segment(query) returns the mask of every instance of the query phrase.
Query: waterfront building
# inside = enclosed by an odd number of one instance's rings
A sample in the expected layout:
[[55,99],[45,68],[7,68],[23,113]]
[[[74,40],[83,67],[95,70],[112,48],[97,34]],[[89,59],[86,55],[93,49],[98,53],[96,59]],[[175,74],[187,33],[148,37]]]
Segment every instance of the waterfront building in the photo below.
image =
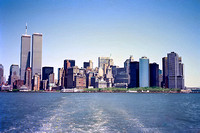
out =
[[127,59],[124,63],[125,72],[127,73],[128,79],[128,84],[130,84],[130,77],[129,73],[130,69],[129,71],[130,66],[130,62],[133,62],[134,60],[133,56],[131,55],[129,59]]
[[162,87],[163,79],[163,75],[162,70],[159,69],[159,87]]
[[147,57],[143,57],[139,59],[139,86],[142,87],[149,87],[149,59]]
[[26,73],[25,78],[25,85],[28,89],[30,92],[32,89],[32,75],[31,74],[32,72],[30,67],[29,66],[26,70],[25,75]]
[[31,66],[32,70],[32,76],[34,76],[37,72],[37,76],[38,74],[41,78],[42,59],[42,34],[40,33],[34,33],[32,36],[32,62]]
[[[61,86],[62,84],[62,77],[64,77],[63,73],[64,69],[65,68],[58,68],[58,84],[56,85]],[[63,85],[63,87],[64,87],[64,86]]]
[[139,62],[135,61],[134,62],[130,62],[130,67],[129,71],[130,69],[129,73],[130,77],[130,82],[128,86],[130,87],[128,88],[132,88],[139,87]]
[[48,80],[42,80],[41,85],[40,89],[41,87],[43,91],[44,89],[46,91],[48,88]]
[[162,60],[162,64],[163,76],[162,87],[164,88],[168,88],[168,64],[167,59],[168,61],[167,57],[163,57]]
[[107,88],[111,88],[113,83],[114,83],[114,79],[112,74],[112,70],[110,66],[108,66],[106,73],[105,79],[107,83]]
[[13,87],[13,85],[14,81],[19,79],[20,78],[19,75],[19,66],[17,65],[12,64],[10,68],[10,74],[9,79],[9,83],[11,86],[12,89]]
[[0,64],[0,83],[1,85],[4,81],[4,68],[2,64]]
[[20,89],[24,84],[24,80],[23,80],[17,79],[19,80],[15,80],[13,83],[13,89]]
[[45,66],[47,67],[42,67],[42,80],[47,80],[48,79],[50,74],[54,73],[54,68],[53,67],[49,67]]
[[33,77],[33,90],[35,91],[39,91],[40,89],[40,75],[36,73]]
[[64,62],[64,75],[65,73],[64,78],[64,87],[66,88],[68,87],[67,83],[68,83],[67,79],[68,81],[67,77],[68,73],[68,68],[76,66],[75,65],[75,60],[73,60],[65,59]]
[[26,26],[26,34],[21,36],[21,46],[20,61],[20,79],[25,81],[26,80],[25,77],[25,72],[28,67],[30,67],[30,54],[31,40],[31,36],[29,35],[27,35],[27,24]]
[[52,90],[52,87],[56,86],[55,85],[54,77],[54,73],[51,73],[48,78],[48,82],[49,90]]
[[95,83],[95,88],[107,88],[107,82],[104,80],[103,80],[102,76],[101,78],[97,79]]
[[114,78],[114,86],[119,88],[120,87],[127,88],[128,86],[128,75],[126,71],[126,68],[122,67],[124,68],[116,68],[116,74]]
[[91,79],[94,75],[94,72],[88,72],[86,75],[86,88],[90,88],[88,87],[92,86]]
[[184,82],[183,67],[181,56],[180,58],[177,53],[173,52],[169,53],[167,55],[168,61],[167,59],[168,63],[168,87],[171,88],[176,88],[183,89],[184,87]]
[[78,75],[79,71],[79,68],[76,66],[72,67],[71,67],[67,69],[67,87],[64,88],[75,88],[75,76]]
[[86,88],[86,76],[84,75],[76,75],[74,81],[75,81],[74,84],[75,84],[74,88],[78,89],[82,89]]
[[156,63],[151,63],[150,66],[150,87],[159,87],[159,65]]

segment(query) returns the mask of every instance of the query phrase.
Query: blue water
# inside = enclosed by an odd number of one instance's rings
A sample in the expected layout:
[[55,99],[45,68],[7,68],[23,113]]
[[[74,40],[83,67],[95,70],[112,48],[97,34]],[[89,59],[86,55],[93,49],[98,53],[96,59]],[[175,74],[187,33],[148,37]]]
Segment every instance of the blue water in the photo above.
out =
[[83,132],[87,133],[102,132],[110,133],[123,132],[182,132],[200,132],[200,94],[144,94],[122,93],[0,93],[0,132],[53,132]]

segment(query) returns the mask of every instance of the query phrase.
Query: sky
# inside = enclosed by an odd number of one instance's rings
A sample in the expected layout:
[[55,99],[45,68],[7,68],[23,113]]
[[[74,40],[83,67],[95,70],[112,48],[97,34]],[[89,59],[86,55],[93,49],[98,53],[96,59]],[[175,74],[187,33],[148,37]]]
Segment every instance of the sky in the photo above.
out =
[[57,79],[57,69],[63,66],[64,59],[75,59],[77,66],[82,67],[84,61],[93,60],[94,66],[98,66],[98,57],[103,56],[109,57],[110,55],[114,60],[114,64],[123,67],[124,61],[132,55],[137,62],[141,56],[147,56],[151,63],[155,62],[159,64],[160,70],[162,67],[162,57],[173,51],[180,55],[184,64],[185,84],[188,87],[200,87],[200,0],[16,0],[0,0],[0,64],[3,64],[5,70],[4,75],[8,78],[11,64],[20,64],[20,57],[21,35],[25,33],[25,26],[27,21],[28,27],[28,34],[39,33],[43,33],[42,66],[53,66]]

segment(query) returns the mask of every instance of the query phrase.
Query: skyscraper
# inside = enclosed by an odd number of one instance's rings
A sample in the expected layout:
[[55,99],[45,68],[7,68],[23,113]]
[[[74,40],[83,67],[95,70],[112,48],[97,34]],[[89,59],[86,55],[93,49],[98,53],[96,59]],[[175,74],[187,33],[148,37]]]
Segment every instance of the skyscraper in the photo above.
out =
[[36,73],[33,77],[33,90],[35,91],[39,91],[40,89],[40,75],[39,75]]
[[30,92],[32,89],[32,81],[31,83],[32,77],[31,72],[31,68],[28,67],[26,70],[25,83],[25,85],[28,89]]
[[98,67],[104,68],[104,64],[107,64],[107,66],[113,66],[114,64],[113,59],[109,57],[99,57],[98,60]]
[[60,86],[65,87],[63,86],[62,85],[62,78],[64,78],[64,74],[63,71],[64,73],[64,68],[58,68],[58,86]]
[[73,60],[65,59],[64,62],[64,69],[65,71],[68,67],[72,67],[75,66],[75,60]]
[[168,68],[167,57],[163,57],[162,60],[162,64],[163,76],[162,87],[164,88],[168,88]]
[[167,56],[168,60],[168,87],[171,88],[176,88],[183,89],[184,87],[184,82],[183,67],[181,56],[180,58],[177,53],[173,52],[167,54],[168,58]]
[[27,24],[26,27],[26,34],[21,36],[21,46],[20,61],[20,79],[25,81],[25,72],[28,67],[30,67],[30,50],[31,36],[29,35],[27,35]]
[[159,87],[159,65],[157,63],[154,63],[150,64],[150,87]]
[[131,71],[129,71],[130,79],[129,88],[132,88],[139,87],[139,62],[135,61],[134,62],[130,62],[130,66],[129,70]]
[[93,68],[93,64],[92,60],[89,60],[89,62],[85,62],[83,63],[83,67],[87,69],[87,67],[91,68],[92,69]]
[[14,81],[19,79],[19,66],[17,65],[12,64],[10,67],[10,74],[9,79],[9,83],[11,86],[12,89],[13,87],[13,85]]
[[42,67],[42,80],[47,80],[48,79],[50,74],[54,73],[54,68],[52,67]]
[[42,59],[42,34],[40,33],[34,33],[32,36],[32,67],[31,65],[32,69],[32,75],[33,77],[36,73],[41,76]]
[[149,59],[147,57],[143,57],[139,59],[139,86],[142,87],[149,87]]
[[4,68],[2,64],[0,64],[0,83],[1,85],[4,81],[4,76],[3,78],[4,74]]

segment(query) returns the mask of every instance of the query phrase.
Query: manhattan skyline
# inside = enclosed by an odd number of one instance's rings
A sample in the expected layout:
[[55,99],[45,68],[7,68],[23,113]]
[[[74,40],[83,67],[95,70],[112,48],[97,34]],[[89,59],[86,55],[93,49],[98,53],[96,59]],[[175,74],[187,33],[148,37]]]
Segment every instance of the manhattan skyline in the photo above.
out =
[[198,53],[200,48],[200,36],[199,38],[200,31],[198,27],[200,27],[200,15],[197,13],[200,12],[200,1],[61,1],[48,1],[31,1],[27,2],[21,1],[0,1],[0,32],[0,59],[1,63],[4,67],[6,79],[8,78],[9,72],[9,68],[12,64],[16,64],[20,65],[20,55],[21,35],[25,33],[25,24],[28,23],[28,35],[38,32],[43,34],[42,62],[42,66],[50,66],[54,67],[57,76],[57,68],[63,67],[63,59],[72,59],[76,60],[76,65],[83,68],[83,62],[90,60],[94,61],[94,67],[98,67],[98,57],[112,55],[115,65],[122,66],[125,60],[131,55],[133,55],[134,60],[138,61],[140,57],[147,56],[151,63],[155,62],[159,64],[159,68],[162,69],[162,57],[167,56],[165,54],[173,51],[179,53],[183,59],[185,74],[185,85],[188,87],[200,87],[200,72],[199,68],[200,62],[200,54]]

